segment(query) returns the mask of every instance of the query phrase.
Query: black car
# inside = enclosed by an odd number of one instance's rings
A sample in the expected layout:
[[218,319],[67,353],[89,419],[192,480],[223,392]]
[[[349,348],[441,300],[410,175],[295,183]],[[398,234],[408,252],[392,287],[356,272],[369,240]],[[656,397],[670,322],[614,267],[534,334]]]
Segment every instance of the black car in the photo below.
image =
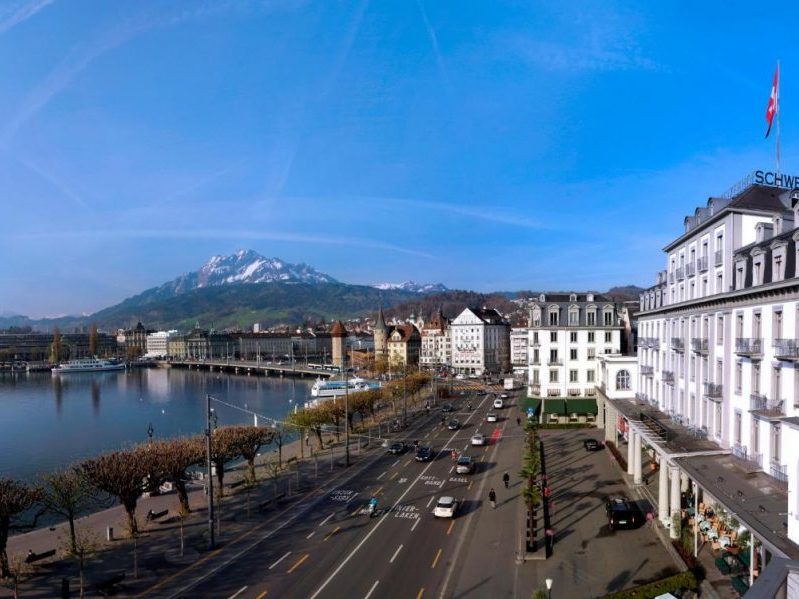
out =
[[426,445],[419,448],[417,452],[415,457],[416,461],[423,462],[431,461],[433,457],[433,451],[431,446]]
[[454,406],[451,404],[446,404],[442,406],[441,410],[443,413],[447,413],[454,412],[455,410]]
[[447,426],[448,430],[458,430],[460,427],[460,423],[457,419],[453,419],[448,422]]
[[584,439],[584,446],[587,451],[597,451],[602,449],[603,445],[595,439]]
[[606,509],[608,520],[608,526],[612,530],[627,528],[636,528],[643,524],[644,520],[644,516],[637,507],[624,497],[611,497],[606,504]]
[[407,445],[402,442],[396,442],[391,444],[388,449],[388,453],[395,455],[403,454],[407,449]]

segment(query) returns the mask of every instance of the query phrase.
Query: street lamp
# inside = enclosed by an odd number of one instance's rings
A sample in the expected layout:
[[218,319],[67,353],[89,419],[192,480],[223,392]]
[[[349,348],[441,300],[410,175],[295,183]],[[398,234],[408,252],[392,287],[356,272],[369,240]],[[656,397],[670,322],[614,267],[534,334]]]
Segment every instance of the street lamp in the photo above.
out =
[[549,578],[547,578],[546,580],[545,578],[545,583],[548,593],[548,597],[551,599],[551,591],[553,584],[553,579]]
[[215,425],[217,421],[217,416],[211,407],[211,394],[206,395],[206,450],[208,490],[208,520],[209,542],[209,549],[213,549],[215,545],[214,528],[213,482],[212,463],[211,458],[212,454],[211,447],[212,434],[211,419],[213,418]]
[[152,438],[154,433],[154,429],[152,423],[150,422],[147,429],[148,441],[150,443],[152,442]]

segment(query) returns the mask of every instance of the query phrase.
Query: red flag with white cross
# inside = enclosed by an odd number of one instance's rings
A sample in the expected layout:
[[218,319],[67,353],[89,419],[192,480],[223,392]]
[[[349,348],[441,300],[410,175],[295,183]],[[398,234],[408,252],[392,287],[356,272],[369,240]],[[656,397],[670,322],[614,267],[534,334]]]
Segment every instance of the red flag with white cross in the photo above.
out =
[[770,96],[767,107],[766,118],[768,125],[766,136],[767,138],[769,136],[774,118],[779,109],[779,64],[775,71]]

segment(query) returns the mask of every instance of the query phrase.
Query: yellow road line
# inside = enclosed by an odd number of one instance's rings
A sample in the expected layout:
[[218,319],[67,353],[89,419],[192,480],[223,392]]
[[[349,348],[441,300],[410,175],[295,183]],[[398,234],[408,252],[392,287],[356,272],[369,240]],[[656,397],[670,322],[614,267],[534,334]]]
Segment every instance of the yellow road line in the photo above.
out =
[[[192,567],[194,567],[203,563],[216,555],[223,550],[220,547],[195,562],[190,566],[168,577],[136,596],[137,598],[146,596],[152,591],[162,586],[172,580]],[[235,542],[250,532],[250,530],[232,541]]]
[[450,524],[449,526],[446,534],[449,535],[451,532],[454,526],[455,522],[455,520],[453,519]]
[[467,487],[467,490],[470,490],[472,486],[472,481],[470,481]]
[[265,590],[256,597],[256,599],[262,599],[267,595],[267,591]]
[[424,590],[423,586],[419,591],[416,597],[416,599],[421,599],[423,595],[424,591]]
[[435,568],[440,557],[442,553],[442,549],[438,549],[438,550],[434,559],[431,565],[431,569]]
[[382,486],[373,492],[373,495],[376,496],[383,490],[383,487]]
[[411,461],[410,458],[404,465],[407,467],[409,464],[410,466]]
[[399,472],[395,471],[390,478],[390,480],[392,480],[397,477],[398,473]]
[[301,557],[287,572],[287,573],[291,573],[305,561],[309,556],[307,553]]
[[339,526],[337,526],[334,530],[329,533],[328,534],[324,539],[324,541],[326,541],[340,530],[342,528]]

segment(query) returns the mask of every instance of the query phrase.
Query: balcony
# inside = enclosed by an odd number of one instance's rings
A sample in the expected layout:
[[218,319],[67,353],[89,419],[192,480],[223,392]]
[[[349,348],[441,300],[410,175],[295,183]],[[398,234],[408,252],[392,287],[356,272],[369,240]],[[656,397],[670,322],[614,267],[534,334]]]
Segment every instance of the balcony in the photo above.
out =
[[686,276],[689,277],[694,276],[696,272],[696,266],[695,262],[690,262],[685,265]]
[[680,337],[671,337],[671,349],[678,352],[684,352],[684,340]]
[[723,263],[723,250],[717,250],[714,255],[715,265],[716,266],[721,266]]
[[739,444],[735,444],[731,447],[731,451],[734,456],[755,466],[759,469],[762,468],[762,454],[750,453],[747,447]]
[[662,381],[668,384],[673,384],[674,382],[674,372],[672,371],[667,370],[663,370],[661,374]]
[[711,399],[721,399],[722,397],[723,386],[721,384],[717,384],[709,382],[705,382],[704,385],[704,395]]
[[704,256],[697,259],[697,270],[700,272],[706,272],[708,269],[708,256]]
[[765,395],[758,393],[752,393],[750,396],[750,412],[756,412],[760,415],[767,417],[778,418],[785,415],[784,400],[769,400]]
[[774,343],[775,358],[779,360],[790,361],[799,361],[799,342],[794,339],[776,339]]
[[564,361],[560,358],[554,358],[550,357],[547,363],[550,366],[562,366]]
[[692,338],[691,343],[691,347],[693,352],[703,355],[707,355],[708,351],[708,340],[705,338]]
[[782,465],[778,463],[772,463],[770,466],[770,475],[779,481],[783,486],[787,487],[788,483],[788,478],[787,465]]
[[736,338],[735,353],[741,356],[749,357],[751,359],[758,359],[762,358],[762,351],[763,347],[762,338]]
[[534,383],[530,385],[530,393],[533,395],[540,395],[541,387],[540,389],[540,384],[536,383]]
[[641,375],[646,376],[652,376],[654,373],[654,367],[652,366],[643,365],[640,367],[640,371]]
[[644,393],[639,392],[635,394],[635,398],[637,402],[642,403],[649,403],[649,399],[647,395]]
[[685,277],[685,269],[684,267],[680,267],[676,269],[676,279],[679,281],[684,279]]

